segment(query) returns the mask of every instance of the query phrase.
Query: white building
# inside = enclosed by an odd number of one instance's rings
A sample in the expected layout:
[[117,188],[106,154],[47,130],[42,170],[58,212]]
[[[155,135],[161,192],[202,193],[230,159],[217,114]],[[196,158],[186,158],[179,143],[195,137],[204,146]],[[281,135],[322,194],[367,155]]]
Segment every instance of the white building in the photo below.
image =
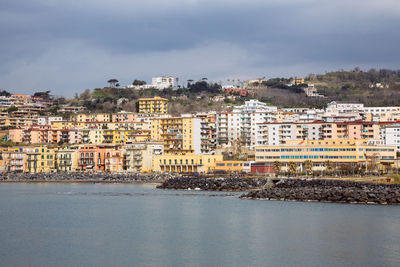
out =
[[153,77],[152,80],[152,87],[157,88],[155,89],[161,90],[169,88],[174,88],[175,86],[175,77],[171,76],[165,77],[167,76],[163,76],[159,77]]
[[272,122],[276,120],[277,107],[267,105],[256,100],[245,101],[245,104],[241,106],[235,106],[232,112],[221,112],[216,114],[216,134],[218,145],[225,147],[226,146],[231,146],[234,141],[239,140],[245,146],[253,150],[257,142],[256,134],[259,124],[267,122]]
[[364,108],[364,104],[360,103],[344,103],[332,101],[333,102],[328,103],[326,110],[327,113],[350,113],[360,111]]
[[391,124],[393,125],[389,125],[385,126],[384,135],[384,137],[385,145],[392,146],[396,146],[398,152],[399,150],[400,152],[400,124]]
[[58,116],[52,116],[48,117],[39,117],[38,120],[38,125],[51,125],[52,122],[56,122],[63,121],[63,118]]

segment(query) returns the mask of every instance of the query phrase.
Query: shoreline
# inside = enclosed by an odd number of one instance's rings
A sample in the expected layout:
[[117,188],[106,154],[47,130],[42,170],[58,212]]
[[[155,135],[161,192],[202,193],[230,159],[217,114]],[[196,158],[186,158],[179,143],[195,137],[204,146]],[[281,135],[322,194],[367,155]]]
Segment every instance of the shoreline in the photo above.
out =
[[157,180],[141,180],[121,181],[114,181],[88,180],[30,180],[26,179],[24,180],[20,179],[22,180],[0,180],[0,184],[3,183],[82,183],[82,184],[86,183],[107,184],[119,184],[140,183],[150,183],[159,184],[163,183],[163,181]]

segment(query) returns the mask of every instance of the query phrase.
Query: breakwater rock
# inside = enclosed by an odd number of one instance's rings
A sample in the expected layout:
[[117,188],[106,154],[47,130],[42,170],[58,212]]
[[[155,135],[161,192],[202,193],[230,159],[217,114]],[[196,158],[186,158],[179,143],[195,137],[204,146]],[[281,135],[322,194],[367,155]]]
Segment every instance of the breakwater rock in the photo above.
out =
[[400,204],[400,185],[381,184],[377,184],[362,182],[331,180],[297,179],[284,179],[280,180],[275,180],[273,186],[259,190],[253,191],[242,195],[241,198],[275,200],[298,201],[313,201],[326,202],[349,203],[378,204]]
[[102,182],[106,183],[108,182],[112,183],[125,182],[161,182],[165,180],[177,177],[177,175],[170,174],[166,175],[164,174],[160,174],[124,173],[119,174],[113,173],[72,173],[68,174],[64,173],[39,173],[35,174],[23,173],[2,173],[0,176],[0,181],[19,182],[63,182]]
[[193,190],[197,190],[220,191],[244,191],[252,189],[259,188],[267,183],[267,179],[263,178],[251,179],[235,178],[191,178],[184,177],[180,178],[176,178],[170,179],[161,184],[156,187],[162,189]]

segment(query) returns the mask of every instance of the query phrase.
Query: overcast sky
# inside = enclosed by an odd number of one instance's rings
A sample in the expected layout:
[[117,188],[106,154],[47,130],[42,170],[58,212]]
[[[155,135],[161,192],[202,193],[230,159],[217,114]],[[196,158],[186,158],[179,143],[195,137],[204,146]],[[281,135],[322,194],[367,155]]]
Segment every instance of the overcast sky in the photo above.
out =
[[0,0],[0,88],[19,93],[30,93],[43,90],[50,90],[57,95],[70,96],[87,88],[104,87],[109,78],[117,78],[122,85],[131,84],[134,79],[143,79],[150,83],[152,76],[173,75],[183,80],[207,77],[211,80],[244,79],[260,77],[298,76],[342,69],[352,69],[359,65],[362,69],[377,68],[400,69],[400,0],[201,0],[148,0],[144,1],[128,0]]

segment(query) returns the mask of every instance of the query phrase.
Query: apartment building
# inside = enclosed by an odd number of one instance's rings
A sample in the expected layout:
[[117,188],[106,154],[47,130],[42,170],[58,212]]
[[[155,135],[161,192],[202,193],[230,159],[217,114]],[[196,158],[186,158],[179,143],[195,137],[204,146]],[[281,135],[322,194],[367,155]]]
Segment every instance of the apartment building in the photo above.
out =
[[52,125],[53,122],[62,122],[63,120],[63,118],[59,116],[48,116],[46,117],[39,117],[37,118],[38,122],[38,125]]
[[78,151],[78,169],[83,171],[87,170],[94,171],[104,171],[105,169],[105,162],[106,146],[96,145],[85,145],[81,147],[80,147]]
[[23,172],[25,169],[27,157],[26,159],[26,147],[11,147],[4,151],[3,150],[2,156],[4,164],[4,171],[9,172]]
[[168,99],[159,97],[155,97],[153,98],[140,98],[139,101],[139,108],[138,112],[142,113],[153,114],[166,114],[168,111]]
[[35,146],[26,151],[27,158],[27,162],[26,171],[32,173],[42,173],[54,172],[57,170],[56,165],[57,155],[56,157],[57,147],[41,146]]
[[120,111],[120,112],[112,114],[112,122],[132,122],[137,120],[139,116],[138,117],[138,113],[132,112]]
[[151,139],[155,141],[160,141],[164,142],[164,153],[169,154],[192,154],[190,153],[201,154],[201,119],[192,117],[172,117],[170,118],[156,118],[151,121]]
[[76,147],[72,148],[66,147],[68,148],[61,148],[56,151],[56,163],[57,171],[67,173],[76,171],[78,168],[78,148]]
[[71,120],[75,122],[111,122],[111,114],[107,113],[103,113],[89,114],[81,113],[83,114],[76,114],[72,116],[71,115]]
[[196,117],[201,119],[201,153],[204,154],[215,154],[216,146],[216,122],[215,124],[216,117],[216,113],[214,112],[211,112],[207,113],[199,113],[195,115]]
[[277,107],[267,106],[266,104],[256,100],[245,101],[245,104],[241,106],[237,106],[230,112],[221,112],[216,114],[216,136],[218,145],[222,147],[230,146],[238,140],[246,147],[253,149],[257,142],[256,133],[258,124],[266,122],[272,122],[276,120]]
[[400,124],[396,123],[397,124],[387,125],[384,128],[383,138],[385,142],[385,145],[391,146],[395,146],[397,151],[400,151]]
[[120,172],[124,170],[124,159],[123,150],[121,146],[110,146],[105,148],[105,171],[108,172]]
[[125,169],[129,172],[152,172],[153,156],[158,155],[162,155],[164,148],[164,142],[155,142],[147,141],[145,142],[137,142],[130,144],[126,145],[125,152]]

